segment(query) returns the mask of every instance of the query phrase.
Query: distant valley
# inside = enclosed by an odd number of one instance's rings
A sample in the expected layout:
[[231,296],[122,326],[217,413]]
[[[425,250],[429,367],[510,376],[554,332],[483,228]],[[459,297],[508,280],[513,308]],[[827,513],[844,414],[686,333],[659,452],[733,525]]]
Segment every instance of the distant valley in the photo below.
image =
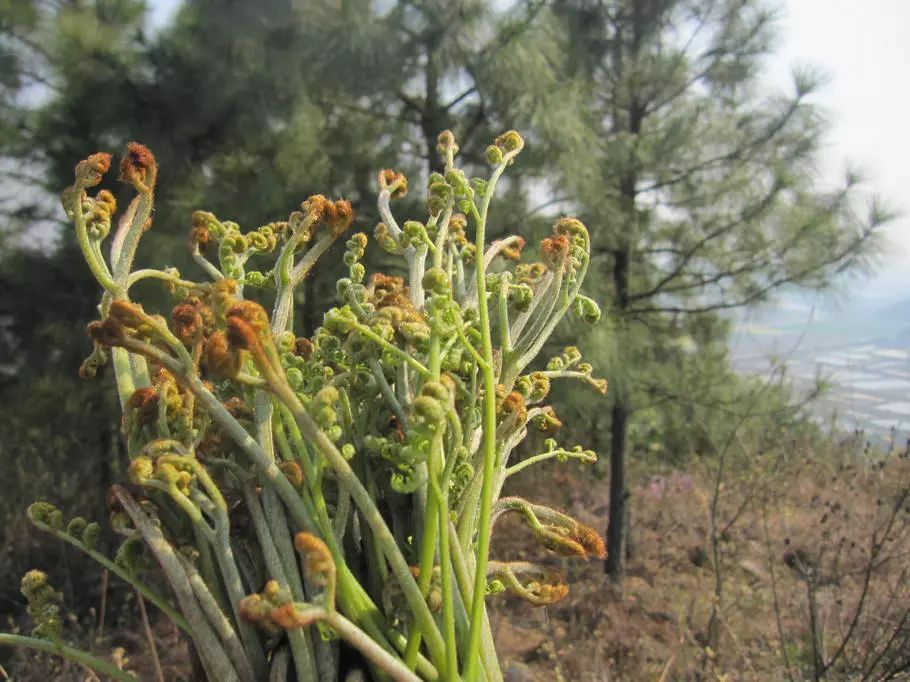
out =
[[731,349],[734,366],[743,372],[764,375],[771,370],[772,362],[785,362],[788,367],[787,376],[792,379],[797,389],[810,387],[817,376],[827,378],[834,387],[816,406],[818,417],[827,419],[836,414],[838,426],[847,432],[862,428],[874,441],[891,440],[893,427],[898,447],[902,448],[910,429],[910,270],[891,269],[868,281],[857,281],[834,296],[790,293],[777,304],[749,312],[738,319]]

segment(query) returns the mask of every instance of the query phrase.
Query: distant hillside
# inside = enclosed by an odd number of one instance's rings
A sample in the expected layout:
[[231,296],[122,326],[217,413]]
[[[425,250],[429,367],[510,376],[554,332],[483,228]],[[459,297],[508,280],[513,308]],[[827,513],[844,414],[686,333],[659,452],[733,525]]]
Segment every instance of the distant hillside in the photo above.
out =
[[900,343],[906,344],[910,344],[910,298],[906,298],[876,312],[876,316],[882,323],[887,325],[896,329],[895,336],[895,340]]
[[736,345],[745,345],[750,351],[763,348],[780,350],[798,341],[801,348],[871,340],[899,344],[910,344],[910,267],[890,267],[867,279],[855,279],[845,282],[833,292],[815,294],[794,290],[786,292],[777,300],[760,308],[743,312],[737,319],[737,333],[734,340]]

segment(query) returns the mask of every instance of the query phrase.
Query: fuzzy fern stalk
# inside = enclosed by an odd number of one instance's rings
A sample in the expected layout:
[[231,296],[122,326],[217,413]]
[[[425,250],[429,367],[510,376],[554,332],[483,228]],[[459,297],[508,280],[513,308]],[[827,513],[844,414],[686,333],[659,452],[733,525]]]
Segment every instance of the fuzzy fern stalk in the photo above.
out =
[[[323,254],[351,228],[354,217],[350,203],[313,195],[285,220],[244,232],[237,224],[200,211],[193,214],[190,247],[203,275],[198,282],[170,269],[132,269],[141,236],[151,226],[157,166],[149,149],[131,142],[121,165],[121,176],[137,193],[112,230],[117,203],[107,190],[89,194],[109,169],[110,155],[98,153],[77,164],[75,182],[62,197],[88,265],[103,289],[99,320],[88,325],[95,349],[80,371],[89,378],[110,361],[123,407],[123,432],[130,454],[129,486],[113,486],[111,526],[125,539],[114,560],[95,549],[100,528],[39,502],[28,511],[35,525],[84,551],[130,585],[185,632],[210,680],[337,680],[340,650],[361,658],[376,680],[461,680],[493,682],[502,680],[485,607],[488,596],[508,590],[534,604],[552,604],[568,591],[560,575],[547,566],[488,559],[496,519],[510,513],[524,519],[543,548],[568,557],[603,557],[603,542],[596,532],[558,511],[499,494],[508,476],[547,459],[594,461],[594,452],[559,445],[552,437],[562,424],[545,400],[554,379],[579,380],[604,393],[606,386],[572,347],[536,371],[528,371],[559,321],[570,311],[591,323],[600,316],[595,302],[579,294],[590,260],[589,234],[581,221],[563,217],[539,246],[537,259],[522,259],[523,238],[513,236],[486,244],[487,218],[498,180],[525,145],[516,131],[504,133],[487,149],[490,177],[469,179],[455,164],[458,145],[448,130],[437,141],[446,172],[429,176],[426,222],[397,222],[389,205],[409,191],[405,176],[387,169],[378,174],[380,223],[374,233],[376,245],[399,260],[402,274],[365,273],[366,234],[348,236],[344,260],[349,275],[337,282],[337,304],[308,339],[294,335],[295,291]],[[33,638],[0,635],[0,641],[58,652],[110,676],[110,664],[65,645],[47,593]],[[175,301],[167,317],[149,312],[130,297],[133,284],[158,279]],[[544,451],[510,464],[510,456],[532,428],[547,434]]]

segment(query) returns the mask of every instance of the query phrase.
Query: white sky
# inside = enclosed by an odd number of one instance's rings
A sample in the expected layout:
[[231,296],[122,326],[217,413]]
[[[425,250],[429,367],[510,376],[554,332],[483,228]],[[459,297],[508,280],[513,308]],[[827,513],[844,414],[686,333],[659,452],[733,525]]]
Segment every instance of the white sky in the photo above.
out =
[[782,42],[776,56],[769,64],[769,78],[785,83],[789,68],[800,63],[819,67],[830,79],[815,95],[815,101],[825,109],[831,124],[827,148],[821,167],[827,177],[840,177],[848,161],[859,166],[868,181],[868,187],[883,198],[889,206],[904,214],[892,223],[886,231],[891,245],[886,266],[890,270],[910,267],[910,202],[906,199],[910,184],[910,0],[783,0],[780,23]]

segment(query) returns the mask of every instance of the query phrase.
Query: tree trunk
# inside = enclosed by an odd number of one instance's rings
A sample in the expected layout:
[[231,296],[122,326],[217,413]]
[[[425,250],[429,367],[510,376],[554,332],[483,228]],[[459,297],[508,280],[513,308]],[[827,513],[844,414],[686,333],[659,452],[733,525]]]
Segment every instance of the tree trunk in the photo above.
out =
[[619,400],[612,407],[611,436],[609,517],[607,532],[607,557],[605,563],[605,573],[616,581],[621,580],[624,568],[624,533],[626,525],[624,519],[626,512],[627,493],[625,485],[625,455],[628,417],[627,407]]
[[[609,517],[607,532],[607,558],[605,564],[605,573],[615,581],[620,581],[623,575],[625,530],[627,526],[625,522],[627,494],[625,476],[625,462],[629,409],[626,397],[618,394],[614,399],[610,429],[611,437]],[[629,249],[625,248],[616,251],[614,255],[613,273],[617,312],[621,317],[629,306]]]
[[[625,477],[625,463],[630,405],[628,393],[621,392],[614,399],[611,424],[610,484],[609,517],[607,532],[607,558],[605,562],[605,573],[616,583],[622,580],[626,555],[626,539],[631,524],[628,518],[628,494]],[[639,218],[636,206],[638,179],[638,163],[634,154],[626,160],[627,170],[622,174],[618,188],[627,226],[615,251],[612,275],[615,294],[614,314],[623,328],[630,303],[630,266]],[[617,69],[625,58],[637,59],[639,53],[642,31],[642,3],[632,3],[631,32],[626,55],[622,35],[622,29],[618,29],[615,44],[614,62]],[[633,91],[628,108],[628,133],[635,138],[640,134],[646,111],[637,94]]]
[[426,54],[426,65],[424,75],[426,93],[424,103],[423,110],[420,115],[422,132],[425,140],[428,168],[428,173],[445,173],[445,160],[436,150],[438,135],[447,127],[446,112],[440,103],[439,81],[440,75],[435,55],[444,34],[436,32],[428,36],[425,44]]

